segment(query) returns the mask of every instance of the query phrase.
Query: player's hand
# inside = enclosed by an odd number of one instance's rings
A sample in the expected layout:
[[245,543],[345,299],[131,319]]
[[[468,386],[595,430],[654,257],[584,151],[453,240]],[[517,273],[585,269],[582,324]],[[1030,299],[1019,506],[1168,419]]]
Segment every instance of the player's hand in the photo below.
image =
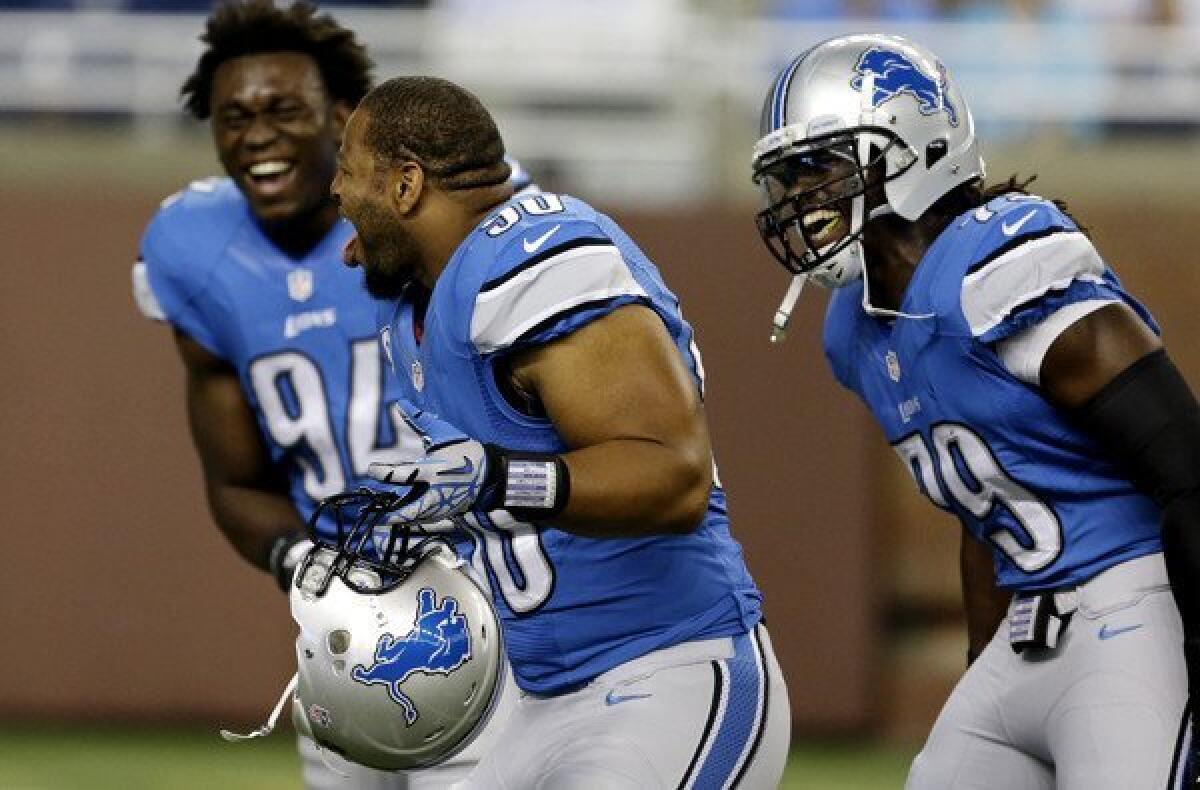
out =
[[393,461],[370,463],[367,474],[378,481],[408,488],[401,499],[403,503],[395,512],[393,519],[419,523],[443,520],[463,513],[488,500],[495,483],[489,479],[489,473],[496,471],[483,444],[468,436],[452,425],[429,412],[410,406],[407,410],[397,403],[393,407],[401,418],[396,455]]

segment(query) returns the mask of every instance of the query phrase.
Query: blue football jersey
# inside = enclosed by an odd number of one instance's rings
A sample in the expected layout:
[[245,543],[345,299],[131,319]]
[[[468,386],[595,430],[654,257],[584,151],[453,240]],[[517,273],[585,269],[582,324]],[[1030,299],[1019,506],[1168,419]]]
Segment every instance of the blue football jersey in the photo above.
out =
[[[421,330],[413,322],[413,305],[401,300],[381,315],[384,348],[409,400],[451,422],[478,440],[524,451],[562,452],[568,449],[550,421],[516,412],[497,388],[497,361],[514,352],[549,343],[626,304],[647,305],[661,317],[702,393],[703,372],[691,329],[655,267],[613,221],[571,196],[515,196],[479,225],[456,250],[432,292]],[[507,651],[520,687],[534,693],[558,693],[574,687],[615,666],[656,649],[691,640],[742,634],[760,620],[761,597],[745,566],[740,547],[730,535],[724,492],[714,483],[704,521],[692,534],[620,539],[591,539],[556,529],[552,523],[534,525],[516,521],[505,510],[468,517],[477,546],[471,562],[490,579],[495,605],[503,621]]]
[[278,249],[260,230],[244,198],[229,178],[198,181],[164,201],[144,233],[134,274],[135,295],[145,315],[168,322],[234,367],[273,460],[284,465],[289,475],[291,497],[303,517],[308,518],[320,499],[370,481],[365,472],[370,462],[383,459],[395,442],[395,419],[386,407],[395,397],[397,386],[384,369],[375,320],[380,305],[364,291],[362,272],[343,265],[341,251],[354,229],[342,220],[303,258],[295,259]]
[[957,515],[975,537],[992,546],[999,585],[1033,591],[1077,584],[1114,564],[1160,550],[1159,509],[1129,480],[1129,474],[1065,413],[1043,397],[1037,388],[1015,377],[998,355],[996,345],[1073,303],[1098,300],[1125,302],[1157,332],[1153,319],[1124,289],[1087,238],[1067,216],[1047,200],[1012,193],[959,217],[936,239],[916,269],[899,310],[909,316],[886,321],[867,315],[861,307],[863,282],[835,291],[827,311],[824,347],[837,380],[864,399],[921,489],[936,505]]

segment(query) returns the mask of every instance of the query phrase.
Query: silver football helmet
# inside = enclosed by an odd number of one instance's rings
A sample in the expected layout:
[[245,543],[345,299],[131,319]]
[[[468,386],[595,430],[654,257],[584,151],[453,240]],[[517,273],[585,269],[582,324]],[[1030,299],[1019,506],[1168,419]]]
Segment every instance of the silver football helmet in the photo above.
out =
[[354,762],[385,771],[416,769],[441,763],[468,745],[485,724],[500,690],[503,648],[499,623],[488,597],[464,570],[453,549],[440,538],[420,534],[415,527],[385,523],[390,507],[386,494],[361,492],[328,499],[322,506],[357,509],[352,528],[340,534],[335,546],[319,542],[298,568],[290,594],[291,613],[301,629],[296,642],[298,673],[292,718],[298,732]]
[[[863,273],[862,232],[868,222],[890,212],[914,221],[952,188],[985,174],[971,115],[957,86],[933,53],[897,35],[863,34],[838,37],[819,44],[796,57],[778,74],[763,104],[759,139],[753,151],[753,178],[764,190],[767,205],[756,217],[758,228],[773,256],[792,273],[827,287],[838,287],[857,280]],[[868,193],[882,187],[884,203],[867,206]]]

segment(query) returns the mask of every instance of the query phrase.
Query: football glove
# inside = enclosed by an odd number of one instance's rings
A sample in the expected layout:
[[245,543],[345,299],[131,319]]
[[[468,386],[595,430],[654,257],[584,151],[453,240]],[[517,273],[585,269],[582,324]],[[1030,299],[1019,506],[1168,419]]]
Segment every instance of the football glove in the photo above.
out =
[[391,520],[426,524],[453,518],[471,510],[486,512],[504,508],[518,518],[533,521],[551,518],[565,509],[570,489],[569,470],[561,457],[555,454],[518,452],[479,442],[430,412],[413,407],[407,410],[397,403],[394,408],[401,419],[395,461],[370,463],[367,474],[379,481],[406,488]]
[[391,518],[411,522],[429,522],[447,519],[477,507],[491,509],[496,504],[497,474],[500,466],[486,447],[447,422],[427,411],[413,407],[407,410],[394,403],[393,408],[400,418],[396,457],[393,461],[370,463],[367,474],[378,481],[408,488]]
[[314,545],[303,531],[295,530],[279,536],[272,542],[268,552],[268,567],[280,589],[288,593],[297,567]]

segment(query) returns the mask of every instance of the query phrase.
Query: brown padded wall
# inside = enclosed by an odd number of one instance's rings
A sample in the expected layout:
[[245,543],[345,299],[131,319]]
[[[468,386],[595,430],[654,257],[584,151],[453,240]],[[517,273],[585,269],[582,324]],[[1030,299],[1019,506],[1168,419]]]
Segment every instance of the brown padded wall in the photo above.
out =
[[[0,716],[13,718],[255,721],[268,710],[291,671],[292,626],[284,600],[269,580],[242,563],[212,525],[204,503],[200,472],[185,427],[181,368],[166,328],[140,318],[130,297],[129,272],[139,234],[160,195],[95,191],[72,192],[0,191],[0,219],[6,251],[3,288],[5,384],[0,388],[4,567],[0,574],[0,617],[7,670],[0,674]],[[804,725],[843,728],[860,724],[868,714],[870,638],[866,559],[866,480],[862,412],[830,384],[814,341],[819,309],[806,301],[791,345],[769,348],[766,329],[786,278],[764,259],[749,223],[741,216],[701,211],[687,216],[628,216],[628,227],[658,259],[698,331],[709,378],[709,404],[720,469],[730,495],[734,526],[764,591],[771,632],[789,680],[795,718]]]
[[[0,576],[0,622],[7,667],[0,675],[0,717],[18,719],[214,720],[252,723],[268,710],[291,671],[291,624],[284,601],[267,578],[243,565],[213,527],[204,504],[200,473],[185,429],[181,372],[167,330],[139,317],[129,296],[129,271],[139,234],[159,195],[92,191],[66,193],[0,191],[0,237],[5,241],[2,354],[7,374],[0,388],[4,561]],[[697,331],[708,373],[708,406],[721,476],[729,493],[734,527],[764,592],[770,629],[789,683],[793,718],[802,729],[846,729],[873,721],[877,647],[870,521],[880,470],[892,462],[859,406],[831,383],[816,338],[824,299],[806,293],[789,343],[778,349],[767,344],[769,321],[787,280],[761,250],[745,210],[715,209],[678,214],[618,216],[663,269]],[[1126,210],[1086,207],[1099,242],[1124,278],[1155,310],[1184,372],[1196,381],[1200,316],[1189,295],[1200,293],[1197,268],[1190,255],[1199,239],[1185,206],[1133,216]]]

